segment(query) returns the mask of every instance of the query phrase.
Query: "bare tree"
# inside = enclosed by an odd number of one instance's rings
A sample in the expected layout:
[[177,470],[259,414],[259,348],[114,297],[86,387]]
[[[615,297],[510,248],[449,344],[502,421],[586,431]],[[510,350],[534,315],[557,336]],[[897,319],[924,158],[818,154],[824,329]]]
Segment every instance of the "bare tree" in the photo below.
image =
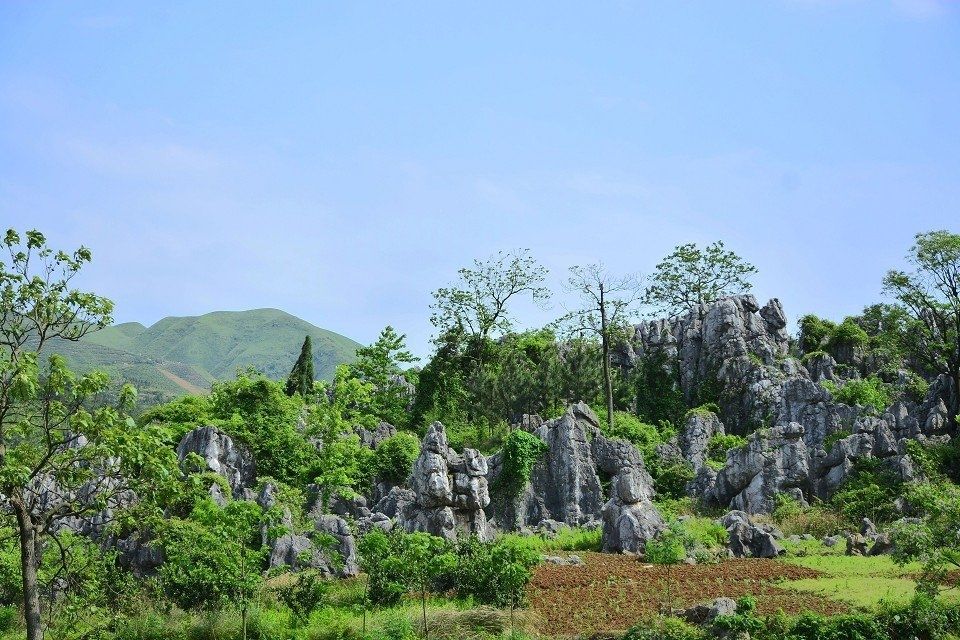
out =
[[618,335],[624,335],[628,317],[641,295],[643,289],[636,275],[614,276],[607,272],[601,263],[582,266],[571,266],[566,288],[579,295],[582,305],[579,309],[569,312],[562,320],[574,334],[592,333],[600,337],[601,345],[603,382],[608,425],[613,428],[613,387],[611,373],[611,347]]

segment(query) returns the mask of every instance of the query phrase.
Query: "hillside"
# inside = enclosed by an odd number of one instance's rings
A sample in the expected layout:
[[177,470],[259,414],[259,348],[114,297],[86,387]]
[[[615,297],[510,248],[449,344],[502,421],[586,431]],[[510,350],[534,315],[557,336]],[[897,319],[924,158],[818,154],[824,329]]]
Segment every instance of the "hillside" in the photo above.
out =
[[208,389],[213,381],[232,377],[238,368],[253,366],[275,380],[286,376],[295,360],[304,337],[309,334],[313,341],[315,370],[319,379],[331,379],[337,364],[353,361],[358,343],[277,309],[259,309],[239,312],[216,312],[190,317],[167,317],[148,327],[138,323],[122,323],[90,334],[78,343],[59,343],[55,349],[66,357],[73,367],[81,371],[102,367],[116,380],[136,384],[146,405],[185,393],[196,393]]

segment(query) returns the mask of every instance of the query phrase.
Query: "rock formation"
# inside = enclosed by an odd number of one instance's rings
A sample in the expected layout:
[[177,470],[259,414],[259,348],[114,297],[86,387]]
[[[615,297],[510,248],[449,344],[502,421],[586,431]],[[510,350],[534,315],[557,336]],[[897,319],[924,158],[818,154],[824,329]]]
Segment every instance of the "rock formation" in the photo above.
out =
[[443,425],[436,421],[428,429],[423,441],[420,455],[415,463],[410,480],[413,500],[408,496],[395,495],[399,523],[406,531],[422,531],[451,540],[462,534],[473,534],[484,540],[492,539],[493,531],[488,522],[484,510],[490,502],[487,484],[487,459],[474,449],[465,449],[462,456],[449,447]]
[[231,437],[213,426],[203,426],[192,430],[183,436],[177,448],[177,456],[182,462],[191,452],[199,455],[204,461],[206,469],[225,478],[231,489],[234,498],[242,498],[244,488],[249,488],[255,483],[256,469],[252,455],[243,447],[235,444]]

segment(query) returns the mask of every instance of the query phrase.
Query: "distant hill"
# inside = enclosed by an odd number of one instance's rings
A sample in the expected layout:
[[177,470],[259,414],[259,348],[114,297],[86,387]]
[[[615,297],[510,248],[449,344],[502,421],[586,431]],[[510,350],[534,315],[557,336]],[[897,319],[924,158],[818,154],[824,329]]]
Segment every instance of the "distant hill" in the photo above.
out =
[[52,348],[66,357],[71,366],[82,372],[97,368],[105,369],[114,379],[137,386],[144,404],[152,404],[186,393],[199,393],[209,390],[212,381],[233,378],[238,368],[253,366],[271,378],[280,379],[288,374],[298,354],[304,337],[309,334],[313,343],[315,371],[319,379],[331,379],[337,365],[354,361],[358,343],[277,309],[258,309],[238,312],[215,312],[193,317],[167,317],[148,327],[138,323],[122,323],[90,334],[78,343],[59,342]]

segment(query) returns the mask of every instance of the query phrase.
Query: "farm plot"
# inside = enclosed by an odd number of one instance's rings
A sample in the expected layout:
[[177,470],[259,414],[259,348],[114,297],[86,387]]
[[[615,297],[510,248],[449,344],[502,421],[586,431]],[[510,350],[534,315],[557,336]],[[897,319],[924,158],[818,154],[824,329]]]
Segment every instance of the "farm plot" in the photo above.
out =
[[531,608],[542,621],[541,633],[553,636],[575,636],[624,631],[642,619],[656,614],[669,602],[676,609],[723,596],[734,598],[749,595],[756,596],[759,613],[775,613],[780,610],[790,614],[812,611],[825,614],[839,613],[850,608],[847,604],[823,596],[778,588],[777,583],[820,578],[825,574],[813,569],[772,560],[747,559],[726,561],[713,565],[681,565],[670,567],[646,564],[630,556],[594,553],[581,554],[586,564],[582,566],[541,565],[537,568],[528,590]]

